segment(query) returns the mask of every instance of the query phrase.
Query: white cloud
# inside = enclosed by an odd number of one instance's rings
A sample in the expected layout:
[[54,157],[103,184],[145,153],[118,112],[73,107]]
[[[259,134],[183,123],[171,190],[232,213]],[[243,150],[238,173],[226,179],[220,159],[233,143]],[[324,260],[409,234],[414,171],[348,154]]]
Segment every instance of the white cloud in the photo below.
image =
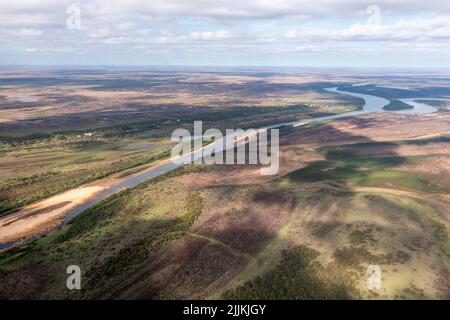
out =
[[444,39],[450,38],[450,17],[435,17],[428,19],[413,19],[407,20],[403,19],[389,25],[382,25],[354,24],[346,28],[340,29],[315,28],[305,29],[293,29],[285,33],[286,39],[297,39],[302,40],[306,39],[320,41],[326,40],[355,41],[412,41],[426,41]]
[[[314,0],[163,0],[16,0],[0,2],[0,44],[8,44],[8,51],[16,49],[19,53],[48,52],[65,52],[75,50],[86,55],[107,53],[112,55],[125,50],[129,56],[147,52],[167,52],[174,55],[184,52],[192,52],[209,56],[213,53],[234,54],[264,52],[269,55],[292,53],[340,52],[378,52],[381,42],[383,47],[405,53],[412,49],[418,52],[449,52],[450,26],[450,1],[434,0],[380,0],[374,1],[382,10],[382,26],[368,26],[365,22],[367,18],[366,9],[374,0]],[[73,3],[78,3],[81,9],[81,30],[70,30],[66,29],[67,7]],[[107,46],[115,46],[111,51]]]
[[205,41],[216,40],[221,40],[228,39],[232,38],[232,35],[230,31],[224,30],[221,30],[217,31],[195,31],[190,34],[190,38],[193,40],[201,40]]
[[135,28],[135,24],[130,22],[122,22],[124,23],[119,23],[116,27],[117,30],[122,31],[127,31]]
[[[248,0],[244,1],[240,0],[154,0],[150,1],[144,0],[92,0],[89,5],[94,13],[101,15],[118,15],[123,14],[144,16],[156,18],[193,17],[217,20],[256,19],[278,19],[287,17],[304,19],[311,18],[319,18],[354,17],[360,15],[366,15],[366,8],[374,4],[372,0],[348,0],[344,1],[322,0]],[[377,0],[376,4],[387,14],[432,13],[450,12],[450,2],[439,0],[429,0],[425,2],[421,0]]]
[[38,29],[28,28],[22,28],[18,29],[11,29],[7,30],[8,33],[14,36],[23,37],[29,37],[38,36],[42,35],[42,31]]
[[[0,1],[0,24],[4,26],[21,24],[25,27],[48,25],[53,27],[64,26],[67,7],[72,3],[78,3],[82,9],[82,15],[92,18],[98,21],[115,21],[119,23],[125,23],[142,19],[173,19],[198,18],[207,21],[229,21],[247,19],[264,20],[289,18],[298,20],[313,19],[358,18],[367,16],[366,8],[373,4],[374,0],[348,0],[344,1],[322,0],[245,0],[151,0],[88,0],[84,1],[60,0],[15,0],[15,1]],[[377,0],[376,3],[382,10],[383,15],[423,14],[427,13],[438,14],[450,13],[450,1],[436,0]]]

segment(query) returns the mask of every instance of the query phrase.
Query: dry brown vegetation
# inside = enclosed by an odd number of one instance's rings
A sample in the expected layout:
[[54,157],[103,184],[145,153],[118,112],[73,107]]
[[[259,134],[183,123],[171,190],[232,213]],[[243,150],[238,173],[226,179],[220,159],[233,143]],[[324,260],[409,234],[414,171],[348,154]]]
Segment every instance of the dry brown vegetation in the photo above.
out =
[[[448,276],[450,265],[449,231],[450,116],[446,111],[430,115],[412,116],[386,113],[365,115],[331,122],[284,130],[281,138],[280,171],[275,177],[260,176],[259,166],[190,166],[167,174],[115,195],[78,216],[66,227],[26,246],[0,255],[0,298],[122,298],[165,299],[208,298],[343,299],[350,298],[427,299],[448,298]],[[316,99],[310,88],[277,88],[279,96],[271,100],[270,93],[256,94],[254,85],[261,79],[252,75],[196,75],[161,78],[166,86],[145,87],[151,100],[162,102],[188,100],[197,104],[241,105],[239,100],[265,103],[279,98],[290,104],[297,99]],[[84,290],[69,293],[65,286],[65,267],[76,262],[82,267]],[[383,271],[382,291],[369,291],[365,285],[366,267],[370,264],[379,264]],[[304,83],[306,78],[273,76],[266,80],[270,85]],[[127,91],[101,97],[106,100],[111,96],[123,102],[128,95]],[[344,76],[333,78],[330,82],[344,81]],[[14,160],[8,155],[4,161],[11,164]],[[194,96],[202,92],[201,99]]]
[[4,136],[29,134],[35,132],[70,131],[93,129],[137,122],[145,120],[150,121],[173,119],[181,119],[193,112],[210,113],[229,108],[258,107],[282,107],[306,105],[315,112],[335,112],[352,110],[354,104],[359,105],[358,99],[329,95],[324,97],[320,92],[320,85],[310,86],[321,79],[314,75],[299,77],[287,77],[276,74],[267,78],[241,75],[197,72],[168,72],[104,70],[100,72],[88,70],[73,74],[49,71],[18,71],[0,70],[0,76],[4,79],[0,84],[1,99],[0,118],[0,133]]

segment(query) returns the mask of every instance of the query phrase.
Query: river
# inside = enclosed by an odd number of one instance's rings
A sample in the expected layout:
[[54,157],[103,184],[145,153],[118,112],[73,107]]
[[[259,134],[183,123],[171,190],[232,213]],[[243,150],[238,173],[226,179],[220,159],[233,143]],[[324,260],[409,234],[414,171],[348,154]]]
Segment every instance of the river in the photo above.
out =
[[[170,162],[148,170],[144,170],[141,174],[134,175],[127,179],[102,191],[90,200],[69,212],[65,219],[64,224],[85,210],[111,195],[123,190],[134,187],[139,184],[155,177],[173,170],[181,166]],[[344,91],[340,91],[337,87],[323,89],[332,93],[339,93],[360,98],[365,101],[361,111],[350,112],[348,113],[329,116],[318,117],[301,121],[280,123],[261,128],[266,129],[288,126],[298,127],[309,123],[325,121],[376,112],[388,112],[382,108],[389,104],[389,100],[379,97],[371,95]],[[406,110],[410,113],[428,113],[437,111],[435,108],[421,103],[416,103],[407,99],[404,102],[414,107],[414,109]],[[215,151],[218,152],[217,146],[223,142],[223,138],[211,144],[204,149],[203,153],[204,155],[206,150],[211,150],[215,147]],[[201,154],[193,157],[195,158],[201,156]]]
[[[170,162],[166,162],[154,168],[144,170],[140,173],[124,179],[118,183],[111,186],[103,190],[86,202],[76,207],[67,213],[62,224],[63,225],[87,209],[110,196],[123,190],[134,187],[150,179],[173,170],[183,165]],[[371,113],[388,112],[382,108],[389,104],[389,100],[379,97],[371,95],[338,90],[338,87],[324,89],[325,91],[347,95],[360,98],[364,100],[364,104],[361,111],[356,111],[342,114],[312,118],[307,120],[279,123],[263,127],[262,129],[278,128],[285,126],[291,126],[296,127],[305,125],[311,123],[339,119],[359,115]],[[395,112],[403,114],[424,114],[438,111],[434,107],[421,103],[416,102],[420,98],[402,99],[401,101],[412,106],[414,108]],[[194,158],[200,157],[202,153],[205,155],[219,145],[222,144],[225,137],[214,142],[198,151],[194,152]],[[5,249],[14,246],[15,242],[0,243],[0,249]],[[428,99],[431,100],[446,100],[444,99]],[[215,149],[216,153],[220,150]],[[427,100],[421,98],[419,100]]]

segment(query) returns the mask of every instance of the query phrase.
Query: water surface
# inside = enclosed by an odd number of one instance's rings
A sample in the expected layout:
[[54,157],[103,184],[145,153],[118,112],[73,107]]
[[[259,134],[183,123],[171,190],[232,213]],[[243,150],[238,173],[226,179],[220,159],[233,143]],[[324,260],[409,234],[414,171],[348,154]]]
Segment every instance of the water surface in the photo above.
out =
[[[69,212],[64,220],[63,224],[65,224],[79,214],[110,196],[123,190],[134,187],[150,179],[173,170],[182,166],[182,164],[177,164],[169,162],[150,169],[147,169],[137,174],[125,178],[120,182],[101,191],[91,199],[83,204],[78,206]],[[373,113],[390,112],[382,108],[390,103],[390,100],[372,95],[339,90],[337,87],[323,89],[329,92],[342,94],[360,98],[364,100],[363,110],[328,116],[324,116],[298,121],[279,123],[263,127],[261,129],[279,128],[285,126],[289,126],[298,127],[309,123],[333,120],[364,114]],[[400,100],[414,107],[409,110],[396,111],[396,113],[407,114],[423,114],[437,112],[436,108],[414,100],[441,100],[450,101],[450,99],[426,98],[409,98]],[[224,141],[225,137],[215,141],[202,149],[181,157],[185,160],[190,159],[197,159],[207,155],[211,155],[212,151],[218,152],[223,150]],[[147,144],[140,146],[135,146],[136,149],[147,148],[153,148],[157,145],[151,144]],[[14,245],[14,243],[0,243],[0,249],[5,249]],[[201,138],[194,136],[194,139]]]

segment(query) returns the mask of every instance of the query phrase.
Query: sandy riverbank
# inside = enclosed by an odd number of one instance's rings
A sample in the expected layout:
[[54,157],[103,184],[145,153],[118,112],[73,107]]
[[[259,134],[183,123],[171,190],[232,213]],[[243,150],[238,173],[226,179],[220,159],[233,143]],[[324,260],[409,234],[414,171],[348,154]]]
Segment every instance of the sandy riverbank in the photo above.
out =
[[0,218],[0,243],[12,242],[38,234],[54,228],[58,226],[64,218],[66,213],[77,206],[81,204],[105,188],[101,186],[86,186],[73,189],[28,206],[14,213]]

